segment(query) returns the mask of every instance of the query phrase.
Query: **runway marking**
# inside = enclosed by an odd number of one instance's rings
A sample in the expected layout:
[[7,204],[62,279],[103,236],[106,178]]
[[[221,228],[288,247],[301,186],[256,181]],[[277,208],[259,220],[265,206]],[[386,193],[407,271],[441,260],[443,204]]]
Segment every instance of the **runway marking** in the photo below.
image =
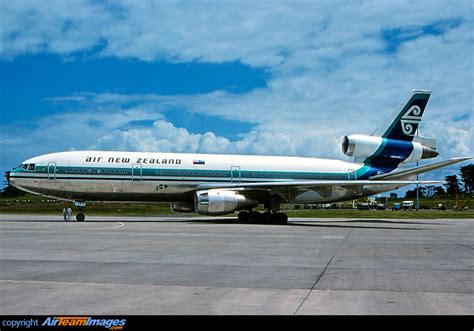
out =
[[125,226],[125,223],[121,222],[116,222],[120,224],[120,225],[113,227],[116,228],[120,228]]

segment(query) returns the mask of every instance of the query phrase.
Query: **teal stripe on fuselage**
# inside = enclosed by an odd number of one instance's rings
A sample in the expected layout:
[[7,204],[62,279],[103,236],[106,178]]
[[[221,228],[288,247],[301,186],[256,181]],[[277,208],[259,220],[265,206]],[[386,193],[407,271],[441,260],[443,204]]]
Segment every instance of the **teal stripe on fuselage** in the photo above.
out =
[[[55,170],[56,176],[67,175],[78,175],[85,179],[87,175],[104,177],[111,176],[124,176],[131,177],[133,171],[133,176],[152,177],[174,177],[198,179],[202,177],[221,178],[234,178],[234,180],[243,179],[286,179],[337,180],[344,180],[354,177],[349,175],[355,173],[341,172],[299,172],[277,171],[255,171],[243,170],[239,171],[223,170],[195,169],[170,169],[156,168],[154,169],[144,168],[132,170],[132,168],[92,167],[71,167],[57,166]],[[37,166],[34,171],[28,171],[21,168],[15,169],[13,173],[35,173],[48,174],[48,167],[44,166]]]

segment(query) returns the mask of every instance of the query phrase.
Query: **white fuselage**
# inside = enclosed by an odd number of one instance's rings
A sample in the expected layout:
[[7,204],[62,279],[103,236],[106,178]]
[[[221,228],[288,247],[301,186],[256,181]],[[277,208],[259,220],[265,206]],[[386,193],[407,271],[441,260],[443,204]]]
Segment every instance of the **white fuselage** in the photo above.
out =
[[[73,151],[43,155],[23,161],[23,165],[13,170],[10,175],[10,181],[15,187],[37,194],[68,200],[107,201],[137,201],[192,202],[198,185],[213,183],[239,183],[312,180],[356,180],[356,172],[365,165],[335,160],[298,157],[235,155],[130,152],[108,151]],[[329,191],[303,190],[299,193],[289,196],[287,202],[302,203],[341,201],[399,188],[399,187],[373,187],[357,192],[340,187],[334,187]]]

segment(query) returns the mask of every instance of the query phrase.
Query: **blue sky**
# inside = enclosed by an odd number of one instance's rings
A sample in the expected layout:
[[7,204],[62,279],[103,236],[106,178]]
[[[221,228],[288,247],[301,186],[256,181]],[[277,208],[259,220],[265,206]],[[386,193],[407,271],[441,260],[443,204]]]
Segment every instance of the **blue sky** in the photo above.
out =
[[[473,8],[470,1],[447,2],[437,1],[354,2],[312,1],[257,3],[249,1],[207,2],[101,1],[30,1],[0,1],[0,112],[0,171],[5,171],[31,156],[63,150],[98,149],[312,156],[349,160],[340,151],[341,136],[353,133],[369,134],[416,88],[433,90],[421,129],[424,136],[437,136],[441,159],[474,154],[473,111]],[[437,179],[457,171],[457,166],[427,175],[427,179]]]
[[[54,54],[41,53],[43,54],[22,55],[9,60],[0,61],[1,85],[0,95],[2,102],[2,109],[13,109],[15,110],[2,112],[3,120],[13,125],[34,126],[36,119],[68,110],[69,105],[57,104],[47,101],[50,96],[66,96],[79,92],[142,94],[154,93],[161,95],[187,95],[208,93],[217,90],[238,94],[245,93],[255,88],[265,87],[268,73],[264,68],[254,68],[244,65],[237,61],[220,63],[204,63],[200,62],[172,63],[162,60],[150,62],[131,59],[119,59],[112,57],[88,57],[77,55],[65,57]],[[237,134],[251,130],[251,124],[238,121],[230,121],[209,116],[198,119],[196,115],[190,114],[183,107],[166,110],[166,118],[177,125],[185,127],[194,133],[204,133],[210,130],[231,138]],[[143,125],[152,126],[152,121],[145,122],[141,121]]]

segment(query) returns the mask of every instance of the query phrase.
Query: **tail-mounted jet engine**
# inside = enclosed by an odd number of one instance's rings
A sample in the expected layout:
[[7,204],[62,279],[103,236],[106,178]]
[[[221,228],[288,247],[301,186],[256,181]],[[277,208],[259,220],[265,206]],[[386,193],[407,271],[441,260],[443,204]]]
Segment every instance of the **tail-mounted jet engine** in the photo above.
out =
[[234,212],[236,210],[247,209],[252,208],[258,205],[258,201],[247,198],[237,192],[222,190],[204,190],[196,192],[195,199],[195,211],[201,214],[210,215],[222,215]]
[[[357,160],[362,160],[369,157],[374,156],[381,158],[399,159],[402,162],[416,162],[422,159],[426,159],[435,157],[439,154],[434,148],[423,145],[422,142],[398,140],[385,138],[374,136],[358,135],[354,134],[349,136],[344,136],[342,142],[342,150],[345,155],[354,157]],[[429,138],[424,138],[419,141],[429,141]]]

